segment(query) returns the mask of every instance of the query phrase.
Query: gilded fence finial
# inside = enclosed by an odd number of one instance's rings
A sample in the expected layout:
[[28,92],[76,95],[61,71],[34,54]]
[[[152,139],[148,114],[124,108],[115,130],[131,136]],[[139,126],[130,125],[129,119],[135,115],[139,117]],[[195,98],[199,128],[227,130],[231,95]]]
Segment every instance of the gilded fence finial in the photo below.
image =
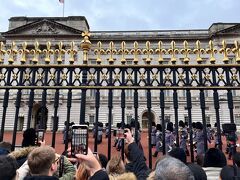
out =
[[168,52],[171,56],[171,60],[172,64],[175,64],[177,59],[176,58],[176,54],[178,54],[179,50],[175,48],[175,41],[172,41],[171,43],[171,47],[168,51]]
[[86,64],[87,64],[88,60],[88,54],[91,47],[91,43],[89,39],[90,35],[90,33],[86,31],[82,33],[83,39],[81,42],[80,47],[82,48],[83,52],[83,63]]
[[231,51],[231,49],[226,47],[228,46],[227,45],[225,40],[223,40],[222,43],[222,48],[218,51],[221,53],[222,53],[224,57],[223,58],[223,62],[227,64],[229,61],[228,55]]
[[234,45],[236,46],[232,49],[232,51],[235,55],[236,62],[239,63],[240,63],[240,46],[238,41],[234,41]]
[[19,54],[21,54],[21,61],[20,59],[21,63],[25,63],[26,61],[26,56],[29,52],[29,50],[27,48],[27,42],[24,42],[22,46],[22,47],[23,48],[18,50]]
[[118,53],[122,55],[121,62],[123,64],[127,63],[126,62],[125,54],[126,56],[129,52],[128,48],[127,50],[126,48],[126,44],[124,40],[121,44],[121,50],[120,48],[118,52],[120,52]]
[[15,56],[17,53],[16,46],[15,42],[12,42],[11,47],[11,48],[7,50],[7,54],[9,55],[9,57],[8,61],[11,65],[14,61]]
[[146,59],[146,63],[149,64],[151,63],[151,59],[150,55],[153,54],[153,49],[150,48],[150,43],[148,40],[146,43],[146,49],[143,49],[143,53],[147,55]]
[[102,59],[101,61],[101,55],[104,54],[105,51],[104,50],[102,47],[102,45],[101,41],[98,41],[97,46],[98,47],[94,50],[94,54],[95,53],[97,57],[96,60],[97,64],[101,64]]
[[209,47],[210,48],[206,49],[206,53],[209,54],[210,54],[210,63],[214,64],[216,60],[214,56],[214,54],[216,54],[218,52],[217,49],[214,48],[214,45],[212,40],[210,40],[209,43]]
[[197,56],[196,60],[198,64],[199,63],[202,63],[203,60],[202,59],[201,54],[204,54],[205,52],[205,50],[201,48],[201,43],[198,39],[196,42],[196,49],[193,50],[194,54],[198,55]]
[[75,44],[73,40],[70,44],[70,48],[68,50],[67,48],[67,52],[70,56],[69,59],[69,63],[72,64],[74,63],[74,55],[78,53],[77,52],[74,48]]
[[66,51],[63,49],[63,43],[61,42],[59,42],[58,47],[59,48],[55,50],[55,52],[57,55],[57,62],[61,64],[63,59],[62,58],[63,54],[64,56]]
[[158,43],[158,47],[155,51],[155,53],[159,55],[158,60],[159,64],[162,64],[163,62],[163,54],[167,53],[166,52],[166,50],[162,48],[163,46],[163,45],[162,41],[159,41]]
[[39,44],[36,40],[34,46],[34,47],[35,48],[30,51],[33,55],[32,63],[33,61],[33,63],[37,63],[39,58],[39,53],[40,55],[41,51],[39,48]]
[[114,46],[114,43],[111,41],[109,44],[109,49],[106,50],[106,53],[110,55],[109,59],[109,63],[112,64],[114,61],[113,55],[117,53],[117,51]]
[[184,43],[183,41],[184,49],[181,49],[181,54],[185,55],[184,56],[184,60],[182,61],[186,64],[188,64],[190,60],[189,56],[188,58],[189,53],[191,53],[191,49],[189,49],[188,44],[188,43],[185,39]]
[[43,50],[43,53],[45,53],[45,63],[48,63],[46,64],[50,63],[50,55],[54,53],[54,52],[51,48],[51,43],[49,40],[46,45],[46,49]]
[[137,64],[138,62],[138,56],[141,52],[141,51],[138,47],[138,43],[136,40],[134,43],[134,48],[130,50],[132,51],[129,52],[132,52],[130,53],[134,55],[134,59],[133,60],[134,64]]
[[6,54],[6,50],[4,48],[4,43],[2,42],[0,42],[0,62],[3,62],[5,54]]

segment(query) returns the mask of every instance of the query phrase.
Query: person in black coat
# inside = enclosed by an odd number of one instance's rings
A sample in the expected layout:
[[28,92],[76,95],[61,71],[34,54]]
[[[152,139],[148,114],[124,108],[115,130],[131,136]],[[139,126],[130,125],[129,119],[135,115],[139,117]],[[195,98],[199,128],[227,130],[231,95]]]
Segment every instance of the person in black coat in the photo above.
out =
[[147,178],[150,171],[146,164],[145,158],[143,152],[134,141],[134,139],[132,136],[130,129],[125,129],[126,132],[124,133],[126,142],[125,150],[126,160],[127,162],[125,166],[126,171],[131,172],[133,172],[136,176],[138,180],[142,180]]

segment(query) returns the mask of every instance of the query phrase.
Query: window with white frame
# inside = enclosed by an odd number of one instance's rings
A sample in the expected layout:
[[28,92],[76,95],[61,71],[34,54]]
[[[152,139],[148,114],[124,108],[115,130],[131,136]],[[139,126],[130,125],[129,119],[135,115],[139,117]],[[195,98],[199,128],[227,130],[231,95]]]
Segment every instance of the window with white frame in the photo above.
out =
[[89,115],[89,124],[93,124],[95,121],[95,116],[93,115]]
[[23,118],[22,116],[18,118],[18,124],[17,129],[18,131],[22,131],[23,130],[24,120],[24,116]]
[[206,118],[206,124],[211,124],[211,121],[210,116],[207,115]]
[[240,115],[238,114],[236,115],[235,116],[235,122],[236,126],[240,126]]
[[96,90],[94,89],[90,89],[90,97],[94,98],[95,96]]
[[126,92],[126,97],[128,98],[133,97],[133,90],[131,89],[127,89]]
[[133,117],[132,115],[127,115],[127,124],[130,124]]

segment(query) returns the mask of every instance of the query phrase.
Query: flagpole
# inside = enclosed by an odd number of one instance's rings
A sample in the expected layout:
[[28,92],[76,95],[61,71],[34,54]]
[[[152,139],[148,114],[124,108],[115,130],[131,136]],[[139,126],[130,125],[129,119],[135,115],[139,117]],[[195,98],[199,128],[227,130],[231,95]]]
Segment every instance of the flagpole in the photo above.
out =
[[63,2],[63,18],[64,16],[64,12],[65,4],[65,0]]

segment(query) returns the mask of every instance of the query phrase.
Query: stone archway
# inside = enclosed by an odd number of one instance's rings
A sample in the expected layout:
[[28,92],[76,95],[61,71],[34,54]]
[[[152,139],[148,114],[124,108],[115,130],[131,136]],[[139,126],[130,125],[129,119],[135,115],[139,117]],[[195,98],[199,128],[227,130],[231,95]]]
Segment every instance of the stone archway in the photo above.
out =
[[[148,111],[145,111],[142,115],[142,129],[147,129],[148,127]],[[153,112],[151,112],[152,123],[153,122],[155,122],[155,116]]]

